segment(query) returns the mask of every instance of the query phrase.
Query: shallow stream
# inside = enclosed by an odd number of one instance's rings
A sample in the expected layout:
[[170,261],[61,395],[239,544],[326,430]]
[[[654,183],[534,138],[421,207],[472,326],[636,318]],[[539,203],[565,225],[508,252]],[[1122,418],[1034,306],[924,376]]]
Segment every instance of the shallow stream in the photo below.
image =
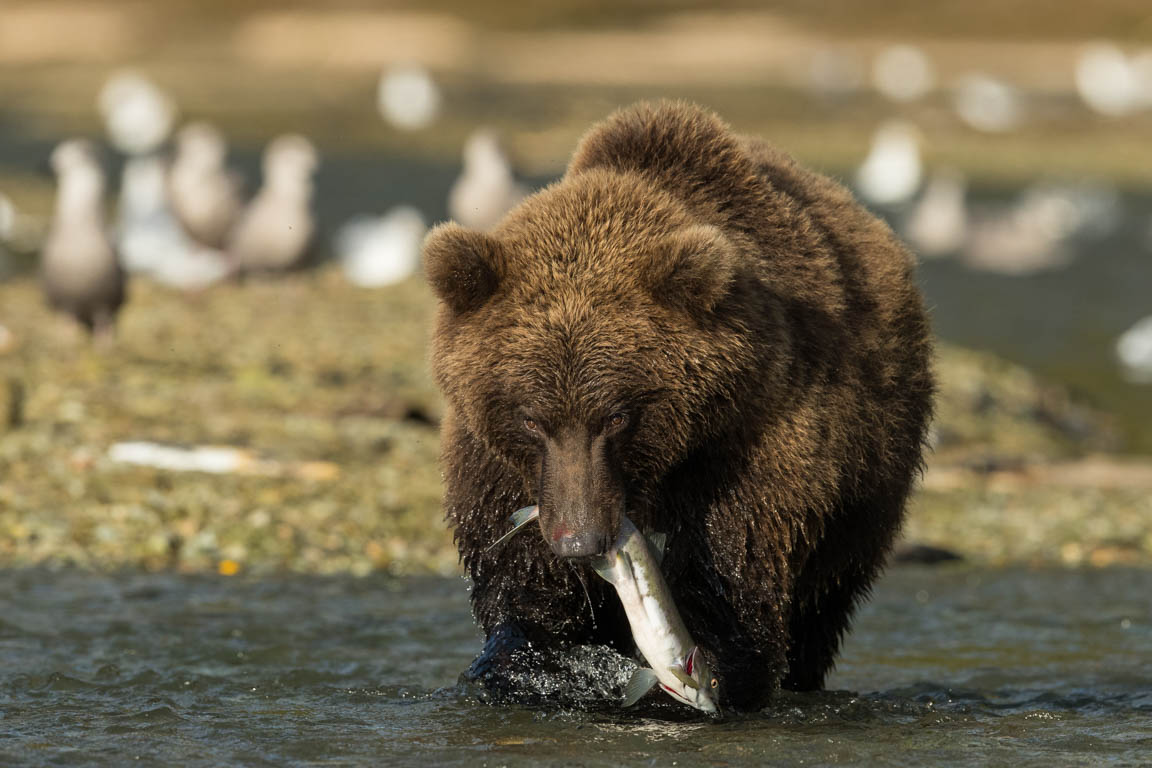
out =
[[911,566],[889,570],[860,616],[826,694],[784,695],[764,712],[715,724],[687,713],[671,721],[626,713],[588,713],[489,706],[455,683],[481,644],[468,612],[466,583],[461,579],[244,578],[149,574],[99,576],[73,571],[10,571],[0,573],[0,765],[389,765],[795,765],[850,763],[873,765],[1011,764],[1015,767],[1065,765],[1139,765],[1152,763],[1152,570],[979,570],[963,566],[933,569]]

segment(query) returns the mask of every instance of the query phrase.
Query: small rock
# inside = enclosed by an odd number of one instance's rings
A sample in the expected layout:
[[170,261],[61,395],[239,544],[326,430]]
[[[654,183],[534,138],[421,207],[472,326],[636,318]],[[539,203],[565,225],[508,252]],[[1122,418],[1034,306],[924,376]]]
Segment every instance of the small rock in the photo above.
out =
[[1140,563],[1142,559],[1139,550],[1134,547],[1119,545],[1103,545],[1093,549],[1089,555],[1088,562],[1094,567],[1105,567],[1117,565],[1132,565]]
[[1067,565],[1077,565],[1084,561],[1084,550],[1081,544],[1077,542],[1067,542],[1060,547],[1060,556],[1062,561]]
[[13,377],[8,379],[0,389],[0,431],[17,428],[23,425],[24,421],[25,389],[22,380]]
[[961,555],[951,550],[940,547],[924,544],[904,544],[896,548],[892,556],[892,562],[902,564],[913,564],[936,565],[948,562],[957,562],[964,559]]
[[0,355],[5,354],[16,347],[16,336],[9,329],[0,324]]

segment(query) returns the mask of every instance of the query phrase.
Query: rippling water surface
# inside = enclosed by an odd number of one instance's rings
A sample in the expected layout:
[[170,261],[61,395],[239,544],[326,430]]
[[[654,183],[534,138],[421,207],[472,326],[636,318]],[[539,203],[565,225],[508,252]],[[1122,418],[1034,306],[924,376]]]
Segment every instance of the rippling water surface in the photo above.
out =
[[132,574],[112,577],[38,570],[0,573],[0,765],[619,765],[809,765],[842,762],[901,765],[989,762],[1021,766],[1065,764],[1139,765],[1152,761],[1152,572],[1117,569],[1098,571],[987,571],[958,568],[931,570],[912,567],[890,571],[859,620],[828,693],[784,696],[764,713],[713,724],[688,714],[674,722],[625,714],[497,708],[482,703],[455,682],[481,644],[467,611],[466,583],[458,579],[238,578]]

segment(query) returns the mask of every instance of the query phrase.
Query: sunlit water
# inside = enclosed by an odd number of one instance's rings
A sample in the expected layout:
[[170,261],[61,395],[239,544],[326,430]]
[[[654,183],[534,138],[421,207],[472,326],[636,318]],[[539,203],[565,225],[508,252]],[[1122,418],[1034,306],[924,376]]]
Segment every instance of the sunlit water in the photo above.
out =
[[885,764],[1140,765],[1152,761],[1152,571],[1044,571],[905,568],[889,571],[857,623],[826,694],[783,696],[765,712],[714,724],[688,713],[671,721],[633,715],[489,706],[455,682],[481,644],[468,614],[466,584],[460,579],[280,578],[265,580],[167,575],[94,576],[76,572],[22,571],[0,573],[0,765],[638,765]]

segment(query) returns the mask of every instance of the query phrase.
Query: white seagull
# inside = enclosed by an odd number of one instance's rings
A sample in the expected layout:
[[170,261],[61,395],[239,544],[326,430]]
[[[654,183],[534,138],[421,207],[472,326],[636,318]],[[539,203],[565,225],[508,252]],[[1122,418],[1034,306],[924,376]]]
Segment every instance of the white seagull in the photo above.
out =
[[356,219],[344,226],[337,235],[335,245],[338,258],[345,276],[352,284],[367,288],[384,286],[402,282],[418,269],[420,251],[427,228],[423,215],[415,207],[400,205],[381,217]]
[[905,202],[913,197],[920,185],[922,176],[922,166],[918,131],[913,124],[893,119],[881,125],[874,134],[870,151],[857,173],[856,184],[859,192],[867,202],[880,206],[894,206]]
[[122,178],[118,230],[118,243],[124,267],[132,272],[141,273],[162,284],[188,291],[201,290],[225,278],[232,271],[222,252],[194,241],[183,229],[169,206],[166,191],[167,165],[157,156],[131,157],[125,167]]
[[1141,74],[1132,61],[1114,44],[1100,41],[1089,46],[1082,51],[1076,65],[1075,80],[1078,93],[1089,108],[1102,115],[1117,117],[1132,113],[1142,106],[1144,85],[1141,81]]
[[479,129],[471,134],[466,142],[463,154],[463,169],[450,191],[448,203],[449,216],[465,227],[481,230],[491,229],[512,208],[526,196],[528,190],[516,181],[508,158],[494,133],[487,129]]
[[98,105],[103,116],[107,133],[113,145],[122,152],[132,155],[142,155],[156,151],[169,136],[176,118],[176,107],[171,98],[153,82],[140,73],[128,69],[115,74],[106,82],[99,95]]
[[1021,123],[1024,113],[1021,99],[1016,90],[1004,82],[983,74],[971,73],[958,79],[953,94],[953,106],[960,119],[971,128],[988,133],[1001,133],[1013,130]]
[[917,253],[925,257],[937,257],[957,252],[963,244],[968,228],[968,213],[965,201],[967,186],[964,176],[956,170],[946,169],[932,174],[921,197],[917,202],[909,216],[906,228],[906,237]]
[[1134,383],[1145,384],[1152,384],[1152,314],[1138,321],[1118,338],[1115,347],[1115,353],[1121,365],[1125,378]]
[[236,269],[246,273],[265,273],[289,270],[299,265],[306,255],[315,233],[315,220],[312,209],[313,175],[319,161],[318,154],[312,143],[302,135],[279,136],[269,144],[264,153],[262,186],[229,237],[226,250]]
[[416,130],[425,127],[434,121],[439,114],[441,103],[440,91],[430,73],[423,67],[416,65],[404,65],[385,71],[381,76],[377,91],[377,107],[380,114],[388,123],[403,130]]
[[216,248],[222,247],[242,208],[239,179],[226,168],[227,147],[223,135],[211,124],[204,122],[194,122],[182,128],[177,135],[175,159],[169,175],[168,190],[173,209],[180,222],[191,236],[201,243]]
[[877,91],[892,101],[901,102],[910,102],[925,96],[934,88],[936,79],[933,65],[926,53],[919,47],[906,44],[887,46],[874,58],[872,70],[872,82]]

